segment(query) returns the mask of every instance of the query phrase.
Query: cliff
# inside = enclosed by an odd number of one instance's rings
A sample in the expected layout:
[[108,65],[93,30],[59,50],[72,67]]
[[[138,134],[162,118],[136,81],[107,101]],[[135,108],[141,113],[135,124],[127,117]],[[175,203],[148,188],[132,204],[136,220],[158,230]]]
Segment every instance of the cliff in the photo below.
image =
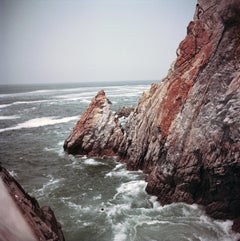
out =
[[64,236],[62,232],[61,225],[57,221],[53,212],[50,208],[46,206],[41,208],[35,198],[31,197],[27,194],[16,180],[9,174],[7,170],[0,166],[0,187],[1,191],[0,200],[0,240],[23,241],[39,241],[37,240],[46,241],[65,241]]
[[[211,0],[207,1],[199,0],[196,9],[194,20],[188,25],[186,38],[181,42],[177,51],[177,58],[163,82],[159,84],[153,84],[147,92],[143,94],[134,110],[130,115],[120,138],[114,138],[115,132],[108,136],[107,141],[98,137],[109,129],[114,129],[107,125],[93,127],[92,131],[98,130],[97,147],[91,146],[89,153],[100,154],[98,145],[104,146],[107,142],[107,151],[118,155],[121,161],[125,161],[129,169],[135,170],[140,169],[149,175],[147,189],[148,193],[155,195],[162,204],[168,204],[174,202],[198,203],[205,206],[208,214],[215,218],[237,220],[240,216],[240,90],[240,0]],[[78,153],[83,147],[80,140],[75,142],[72,133],[65,143],[71,143],[76,149],[73,153]],[[83,128],[82,122],[86,123],[85,113],[75,128],[73,132],[77,132]],[[239,225],[235,222],[234,228],[238,230]],[[114,122],[118,123],[117,117]],[[86,137],[81,136],[81,140]]]

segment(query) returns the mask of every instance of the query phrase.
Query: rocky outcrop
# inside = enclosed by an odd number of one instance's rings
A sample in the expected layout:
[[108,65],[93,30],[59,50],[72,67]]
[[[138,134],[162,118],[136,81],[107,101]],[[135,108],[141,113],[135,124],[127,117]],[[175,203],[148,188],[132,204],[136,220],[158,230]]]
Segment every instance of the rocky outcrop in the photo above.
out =
[[177,51],[178,57],[172,68],[162,84],[152,86],[149,92],[141,98],[135,111],[127,124],[125,139],[121,147],[120,156],[127,161],[128,167],[132,169],[142,169],[149,174],[147,190],[150,194],[157,195],[159,200],[163,204],[174,202],[198,203],[205,205],[208,214],[216,218],[235,218],[240,217],[240,90],[240,2],[236,0],[228,1],[215,1],[199,1],[194,19],[187,28],[187,35]]
[[16,180],[11,176],[7,170],[0,165],[0,187],[1,191],[0,200],[0,240],[23,241],[51,241],[65,241],[64,236],[61,227],[60,223],[58,223],[53,212],[50,208],[46,206],[41,208],[35,198],[31,197],[27,194]]
[[188,25],[186,38],[181,42],[177,51],[177,59],[173,64],[166,78],[159,84],[153,84],[150,89],[140,99],[136,108],[129,116],[125,126],[124,135],[120,145],[118,141],[116,150],[121,160],[126,162],[128,168],[134,170],[140,169],[148,174],[148,180],[147,191],[151,194],[156,195],[162,204],[177,202],[196,203],[205,205],[207,213],[215,218],[236,220],[234,227],[239,227],[240,207],[240,85],[240,0],[211,0],[207,1],[199,0],[196,9],[194,20]]
[[85,112],[84,112],[71,133],[64,143],[64,150],[70,154],[78,155],[99,156],[110,156],[115,155],[121,142],[123,138],[123,132],[120,121],[110,109],[111,103],[107,98],[104,91],[100,91],[93,100]]

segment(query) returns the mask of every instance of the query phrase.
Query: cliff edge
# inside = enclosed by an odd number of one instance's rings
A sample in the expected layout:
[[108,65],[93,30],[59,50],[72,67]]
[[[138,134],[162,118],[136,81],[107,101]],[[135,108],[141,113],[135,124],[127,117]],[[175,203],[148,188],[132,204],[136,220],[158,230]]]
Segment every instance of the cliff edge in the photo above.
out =
[[[114,138],[108,146],[121,160],[126,162],[128,168],[134,170],[140,169],[149,175],[147,189],[148,193],[155,195],[162,204],[168,204],[174,202],[198,203],[205,206],[208,214],[217,219],[235,219],[234,228],[240,232],[238,222],[240,215],[240,84],[240,0],[211,0],[207,1],[199,0],[196,9],[194,20],[188,25],[186,38],[181,42],[177,51],[177,58],[163,82],[159,84],[153,84],[147,92],[143,94],[134,110],[129,116],[120,138]],[[110,127],[104,124],[103,128],[98,126],[98,137]],[[90,153],[98,154],[98,148],[92,146]],[[70,136],[65,143],[70,143],[75,140]],[[82,126],[78,123],[75,129],[81,130]],[[108,140],[116,134],[113,130]],[[75,150],[81,150],[82,146],[78,145]],[[101,146],[108,142],[102,139]]]

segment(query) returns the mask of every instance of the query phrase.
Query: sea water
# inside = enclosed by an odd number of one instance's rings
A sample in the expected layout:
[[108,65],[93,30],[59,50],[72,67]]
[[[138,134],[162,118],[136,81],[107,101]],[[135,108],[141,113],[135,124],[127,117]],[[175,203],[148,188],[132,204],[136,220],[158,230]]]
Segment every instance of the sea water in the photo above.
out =
[[236,240],[240,237],[231,231],[232,222],[213,220],[206,216],[202,208],[196,205],[187,205],[180,202],[165,206],[161,206],[153,196],[149,196],[145,191],[146,184],[144,174],[140,171],[133,172],[126,170],[124,164],[117,163],[114,158],[110,159],[104,159],[81,157],[74,157],[63,152],[63,143],[82,114],[98,91],[104,89],[107,96],[111,101],[113,112],[123,106],[135,106],[142,93],[150,87],[151,82],[144,82],[140,82],[91,83],[44,85],[22,85],[0,86],[0,161],[20,183],[28,193],[37,198],[41,206],[48,205],[53,209],[57,218],[61,223],[67,241],[190,241],[229,241]]

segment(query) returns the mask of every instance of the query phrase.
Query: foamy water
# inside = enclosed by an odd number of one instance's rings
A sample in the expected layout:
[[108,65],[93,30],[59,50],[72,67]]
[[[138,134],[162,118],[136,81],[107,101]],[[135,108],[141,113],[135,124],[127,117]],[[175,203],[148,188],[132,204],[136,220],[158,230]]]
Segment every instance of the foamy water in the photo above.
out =
[[114,158],[105,160],[96,158],[76,157],[64,153],[62,145],[80,116],[91,100],[99,90],[104,89],[108,98],[113,102],[112,108],[115,112],[121,106],[135,106],[140,95],[150,86],[150,82],[146,84],[122,85],[113,83],[110,87],[107,83],[87,85],[42,86],[38,88],[36,86],[18,87],[13,86],[5,92],[0,87],[0,160],[11,172],[29,193],[37,198],[41,205],[50,205],[54,211],[63,228],[67,241],[161,241],[165,240],[174,241],[184,241],[188,240],[197,241],[235,241],[240,237],[231,231],[232,221],[225,222],[213,220],[205,215],[204,211],[196,205],[188,205],[181,203],[169,205],[163,207],[157,202],[155,197],[149,196],[145,191],[146,184],[145,177],[141,171],[127,171],[124,164],[115,162]]
[[[47,117],[35,118],[27,121],[23,123],[20,123],[15,126],[6,128],[4,129],[0,129],[0,132],[15,130],[17,130],[27,128],[35,128],[44,126],[49,125],[53,125],[61,123],[64,123],[79,119],[79,116],[74,116],[72,117],[66,117],[62,118],[54,117]],[[12,118],[8,118],[6,119],[10,119]],[[0,119],[1,121],[1,117]]]
[[10,116],[0,116],[0,120],[8,120],[20,118],[20,116],[16,115],[12,115]]

